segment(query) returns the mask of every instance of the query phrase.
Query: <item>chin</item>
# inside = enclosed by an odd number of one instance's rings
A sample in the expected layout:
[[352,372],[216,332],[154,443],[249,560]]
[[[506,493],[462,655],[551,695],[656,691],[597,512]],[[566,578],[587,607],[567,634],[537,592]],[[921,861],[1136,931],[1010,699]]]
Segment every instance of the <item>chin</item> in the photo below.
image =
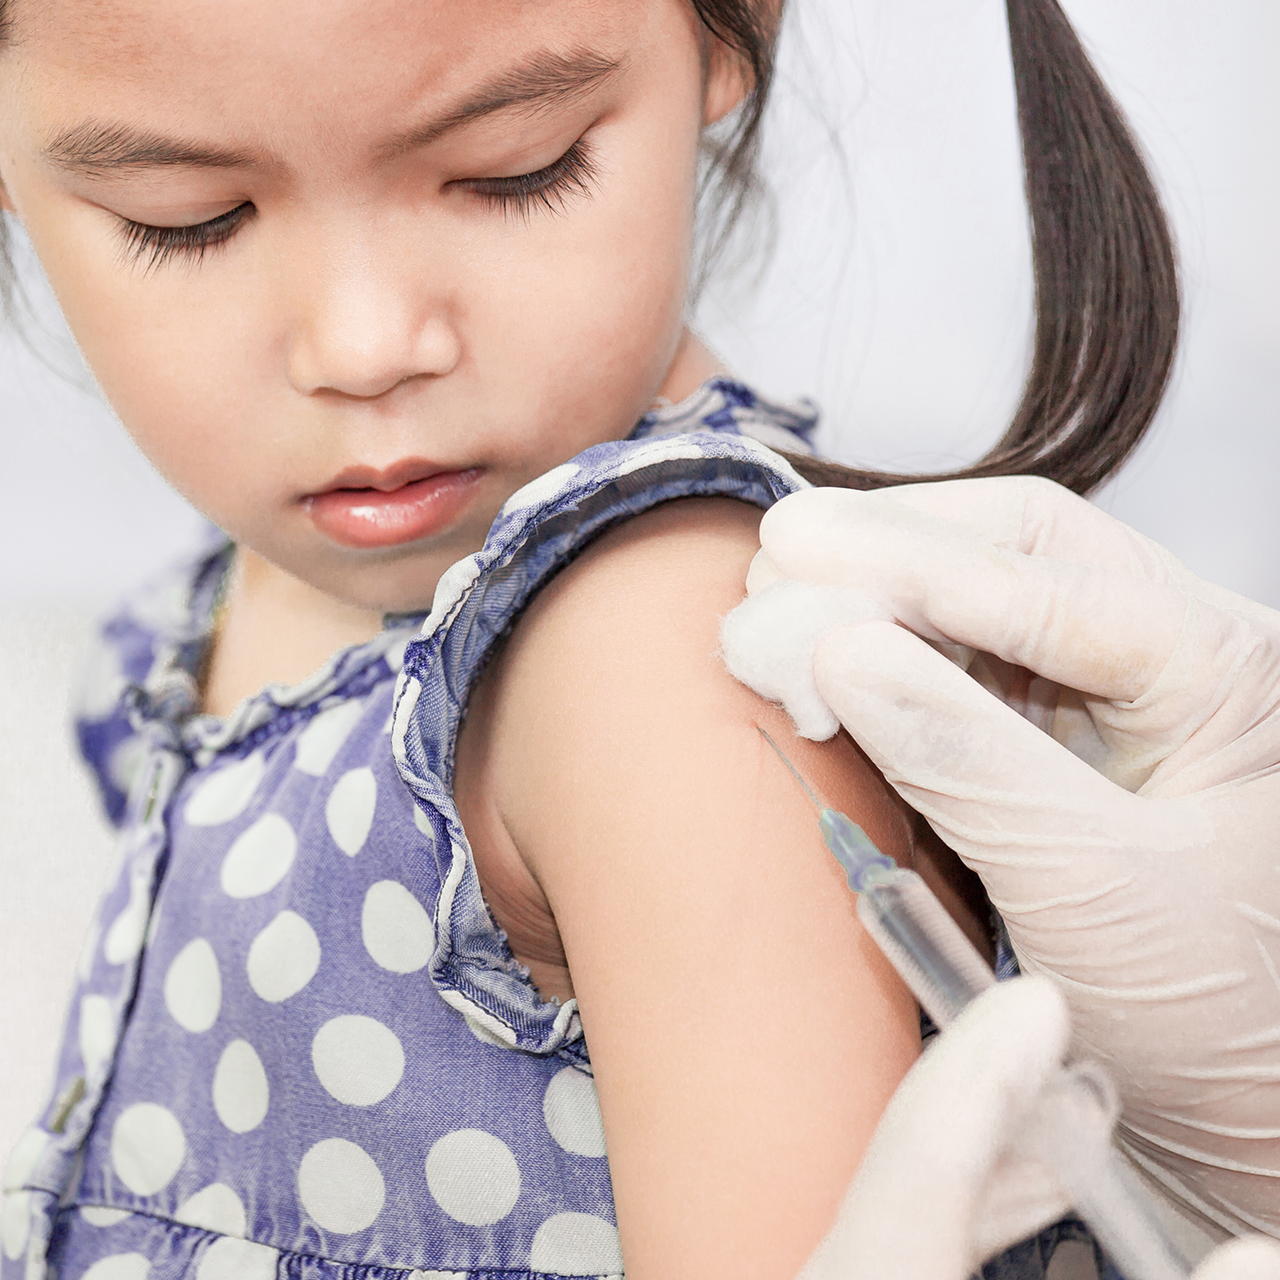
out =
[[359,609],[384,614],[426,613],[430,611],[437,581],[454,560],[431,556],[428,563],[397,565],[375,565],[347,571],[328,583],[316,583],[320,590],[342,602]]

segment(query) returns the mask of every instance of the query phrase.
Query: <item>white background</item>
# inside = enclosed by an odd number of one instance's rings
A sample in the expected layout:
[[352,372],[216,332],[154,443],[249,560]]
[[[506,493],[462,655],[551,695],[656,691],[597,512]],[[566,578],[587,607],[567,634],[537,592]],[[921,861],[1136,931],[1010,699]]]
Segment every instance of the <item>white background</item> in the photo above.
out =
[[[1003,6],[993,0],[793,0],[768,157],[782,228],[771,266],[756,294],[723,284],[707,293],[698,320],[713,343],[745,378],[771,394],[814,396],[826,411],[824,447],[842,460],[927,471],[974,458],[1000,434],[1016,402],[1030,335],[1029,259]],[[1100,499],[1105,507],[1163,542],[1203,575],[1280,607],[1280,506],[1271,495],[1280,461],[1276,403],[1280,385],[1280,257],[1272,227],[1280,178],[1280,6],[1273,0],[1067,0],[1066,5],[1150,152],[1180,239],[1187,299],[1184,347],[1169,399],[1151,439]],[[154,476],[97,397],[46,367],[81,373],[32,272],[28,280],[43,321],[30,350],[10,334],[0,336],[0,547],[0,1011],[0,1147],[38,1105],[71,968],[110,846],[63,735],[69,675],[92,612],[194,539],[200,520]]]

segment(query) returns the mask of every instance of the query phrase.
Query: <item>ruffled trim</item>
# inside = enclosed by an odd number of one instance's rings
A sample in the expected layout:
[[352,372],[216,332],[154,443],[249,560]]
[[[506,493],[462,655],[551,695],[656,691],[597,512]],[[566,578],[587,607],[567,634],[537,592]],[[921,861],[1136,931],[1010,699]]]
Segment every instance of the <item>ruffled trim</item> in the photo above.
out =
[[[218,601],[234,548],[224,535],[211,527],[209,545],[195,558],[140,590],[105,627],[79,700],[75,721],[82,754],[95,775],[109,818],[119,825],[134,775],[145,758],[147,743],[164,743],[184,752],[200,767],[231,748],[248,750],[265,735],[289,728],[337,696],[358,696],[388,672],[377,666],[382,659],[392,675],[398,671],[404,642],[422,622],[422,613],[387,617],[385,631],[367,643],[338,652],[310,677],[292,686],[270,685],[240,703],[224,720],[199,712],[199,677],[210,641]],[[806,399],[788,404],[769,400],[735,379],[716,376],[681,401],[648,412],[633,429],[629,441],[699,432],[715,432],[755,439],[773,448],[810,454],[818,413]]]
[[730,433],[700,432],[695,434],[601,444],[529,483],[507,501],[482,550],[454,565],[441,579],[421,635],[408,645],[396,693],[392,746],[400,773],[423,807],[441,815],[451,847],[435,912],[436,946],[428,970],[443,999],[509,1047],[540,1054],[557,1053],[585,1066],[587,1056],[576,1004],[543,1001],[488,915],[472,853],[451,794],[456,736],[469,693],[496,641],[505,633],[536,591],[607,528],[676,497],[731,496],[764,508],[807,484],[783,458],[755,441]]
[[[199,678],[212,636],[216,606],[235,547],[223,538],[217,546],[146,589],[104,627],[103,647],[134,657],[113,659],[109,708],[102,697],[91,715],[82,709],[76,721],[83,754],[94,771],[111,817],[119,823],[129,787],[113,765],[129,738],[179,749],[200,768],[229,748],[251,749],[265,735],[285,731],[340,698],[357,697],[400,670],[404,646],[420,624],[422,614],[388,618],[386,629],[366,643],[340,650],[309,677],[293,685],[270,684],[239,703],[225,719],[200,712]],[[145,663],[145,674],[138,673],[138,661]]]
[[399,673],[404,648],[418,626],[416,617],[412,623],[400,622],[363,644],[339,651],[311,676],[292,686],[270,684],[252,696],[241,701],[225,719],[206,714],[192,715],[181,724],[181,744],[199,768],[230,747],[249,751],[267,731],[273,734],[287,731],[297,720],[309,718],[335,701],[361,696],[389,676]]
[[681,401],[652,410],[643,417],[630,436],[631,440],[701,431],[725,431],[754,439],[774,449],[810,455],[815,453],[812,437],[820,418],[816,405],[806,398],[782,403],[762,396],[741,382],[727,377],[714,377]]

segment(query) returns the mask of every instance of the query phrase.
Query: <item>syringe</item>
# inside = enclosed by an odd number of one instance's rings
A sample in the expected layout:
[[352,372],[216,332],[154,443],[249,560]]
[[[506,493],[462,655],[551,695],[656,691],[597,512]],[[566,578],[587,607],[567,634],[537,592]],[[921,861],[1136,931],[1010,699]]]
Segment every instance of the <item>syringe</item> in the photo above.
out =
[[[1110,1135],[1119,1108],[1114,1086],[1100,1065],[1082,1059],[1063,1067],[1042,1091],[1033,1117],[1020,1138],[1020,1147],[1054,1170],[1080,1216],[1127,1280],[1186,1280],[1192,1268],[1164,1230],[1111,1143]],[[849,887],[857,896],[857,917],[934,1022],[943,1028],[996,981],[993,971],[916,871],[897,867],[848,816],[823,804],[766,731],[759,730],[820,812],[819,823],[826,844],[845,870]]]

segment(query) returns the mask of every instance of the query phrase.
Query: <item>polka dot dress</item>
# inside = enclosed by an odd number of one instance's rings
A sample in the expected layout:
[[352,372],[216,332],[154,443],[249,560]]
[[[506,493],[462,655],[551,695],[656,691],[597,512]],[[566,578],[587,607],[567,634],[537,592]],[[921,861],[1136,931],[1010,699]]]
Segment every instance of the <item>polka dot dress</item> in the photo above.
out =
[[120,833],[119,871],[85,947],[50,1102],[15,1150],[6,1171],[0,1280],[273,1280],[479,1280],[621,1275],[622,1265],[600,1114],[576,1005],[542,1001],[491,922],[450,789],[454,740],[469,689],[492,645],[537,589],[604,527],[676,496],[721,494],[766,506],[804,482],[747,431],[801,451],[813,414],[766,404],[740,384],[716,379],[683,404],[646,416],[630,440],[600,445],[532,482],[508,501],[482,550],[447,571],[428,619],[393,620],[374,642],[344,651],[302,685],[264,690],[222,722],[197,714],[196,680],[230,550],[217,546],[175,583],[161,584],[110,623],[79,733]]

